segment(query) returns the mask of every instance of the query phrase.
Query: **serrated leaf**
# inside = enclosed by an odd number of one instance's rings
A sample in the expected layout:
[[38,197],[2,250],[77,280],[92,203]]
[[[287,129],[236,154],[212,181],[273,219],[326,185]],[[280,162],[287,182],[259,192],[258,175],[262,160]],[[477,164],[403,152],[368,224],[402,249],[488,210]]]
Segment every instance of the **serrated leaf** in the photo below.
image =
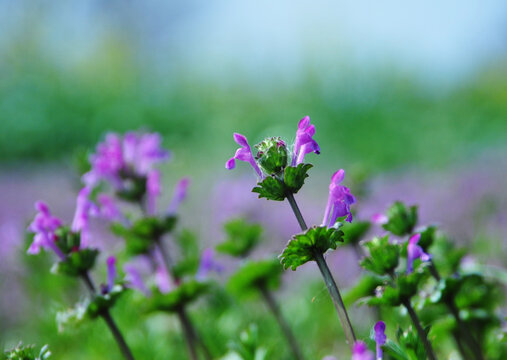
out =
[[279,201],[283,201],[286,196],[286,192],[284,184],[281,180],[270,176],[271,177],[266,177],[263,181],[258,183],[257,186],[252,189],[252,192],[259,193],[258,198],[265,198],[269,200]]
[[286,167],[284,173],[284,182],[288,191],[294,194],[298,192],[304,184],[305,179],[308,177],[307,171],[314,166],[311,164],[305,164],[301,163],[295,167]]
[[295,235],[291,239],[282,253],[279,257],[284,268],[286,269],[290,268],[295,271],[298,266],[315,259],[315,254],[318,253],[323,254],[330,249],[336,249],[338,242],[343,242],[343,231],[333,228],[328,228],[324,226],[316,227],[314,226],[303,233]]
[[247,262],[240,267],[230,278],[227,285],[227,289],[238,296],[246,296],[258,291],[259,286],[263,286],[269,289],[276,289],[279,285],[283,269],[280,263],[277,259],[267,259],[269,260],[251,261]]
[[369,256],[365,257],[360,263],[363,268],[380,275],[387,275],[393,272],[398,265],[400,252],[399,246],[389,243],[388,235],[380,238],[375,238],[371,241],[366,243],[365,245],[369,250]]
[[383,228],[388,231],[395,235],[402,236],[411,234],[417,222],[418,217],[417,214],[417,206],[411,206],[408,210],[402,202],[397,201],[389,208],[387,212],[388,222],[383,225]]

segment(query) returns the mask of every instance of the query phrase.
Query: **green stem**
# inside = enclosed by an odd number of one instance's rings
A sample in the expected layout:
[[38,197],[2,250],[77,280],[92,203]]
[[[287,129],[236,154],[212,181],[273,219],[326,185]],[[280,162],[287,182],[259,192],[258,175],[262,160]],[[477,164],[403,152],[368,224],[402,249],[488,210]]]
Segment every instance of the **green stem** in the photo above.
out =
[[278,305],[275,300],[271,293],[264,284],[259,284],[258,288],[264,299],[269,309],[270,309],[278,323],[294,355],[295,359],[300,360],[304,360],[301,350],[295,337],[289,325],[286,321],[281,312]]
[[416,329],[422,342],[426,352],[427,356],[430,360],[437,360],[431,344],[428,339],[426,333],[423,328],[418,317],[409,300],[403,302],[403,304],[407,310]]
[[315,252],[314,256],[325,282],[338,314],[339,319],[342,325],[346,338],[348,344],[352,349],[356,339],[354,331],[347,312],[338,288],[331,273],[323,256],[320,252]]
[[[200,346],[203,352],[204,357],[208,360],[212,359],[211,353],[204,342],[200,337],[197,332],[191,320],[188,316],[184,307],[182,307],[178,313],[178,317],[180,321],[182,326],[189,351],[191,359],[194,359],[194,354],[196,354],[195,343],[196,341]],[[173,264],[168,251],[161,239],[157,239],[155,243],[162,256],[163,261],[166,268],[173,281],[177,283],[181,280],[173,273]]]
[[[336,309],[346,337],[347,342],[351,349],[352,349],[356,339],[353,328],[338,288],[324,258],[322,253],[316,251],[314,254],[314,258],[317,264],[325,282]],[[298,206],[292,193],[288,193],[286,196],[300,226],[303,232],[308,229],[305,221]]]
[[[126,360],[135,360],[121,332],[113,319],[110,314],[108,308],[100,312],[100,316],[103,318],[116,341],[119,347],[121,352]],[[96,295],[96,288],[88,272],[84,272],[81,276],[87,287],[90,293],[92,300]]]
[[[462,337],[465,342],[474,355],[477,360],[484,360],[484,359],[480,345],[475,338],[466,327],[466,326],[461,319],[459,314],[459,310],[456,305],[453,299],[445,299],[445,303],[448,308],[455,319],[457,324],[458,329],[457,344],[460,351],[465,359],[469,357],[467,355],[464,351],[463,347],[458,338],[458,337]],[[430,261],[429,265],[429,269],[432,276],[438,281],[440,281],[441,277],[433,261]]]

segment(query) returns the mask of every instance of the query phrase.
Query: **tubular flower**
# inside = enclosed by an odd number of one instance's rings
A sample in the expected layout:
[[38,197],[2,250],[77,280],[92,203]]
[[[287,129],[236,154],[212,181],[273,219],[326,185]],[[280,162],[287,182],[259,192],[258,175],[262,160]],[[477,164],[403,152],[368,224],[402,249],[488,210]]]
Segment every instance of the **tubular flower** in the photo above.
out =
[[342,185],[340,185],[345,176],[345,171],[341,169],[333,174],[329,188],[329,195],[327,205],[326,207],[322,225],[329,227],[333,226],[338,218],[341,217],[346,216],[346,221],[350,222],[352,221],[352,217],[349,206],[355,203],[355,197],[350,192],[349,188]]
[[313,152],[320,155],[320,148],[316,141],[313,138],[315,132],[315,128],[313,124],[310,124],[310,116],[306,116],[300,120],[296,134],[296,139],[294,144],[294,148],[292,156],[291,166],[296,166],[304,161],[304,156],[309,153]]
[[38,211],[32,223],[29,226],[29,231],[35,233],[34,239],[27,252],[30,254],[37,254],[40,252],[40,248],[52,249],[61,260],[65,260],[66,257],[56,244],[57,238],[55,234],[55,231],[62,226],[62,222],[59,218],[52,216],[52,215],[47,204],[41,201],[37,201],[34,208]]
[[421,234],[417,233],[410,237],[407,248],[407,274],[413,273],[413,262],[417,259],[421,259],[421,261],[430,261],[432,256],[424,252],[422,248],[418,244],[419,239],[420,241]]
[[382,346],[385,344],[387,339],[385,333],[386,326],[384,322],[383,321],[379,321],[375,324],[374,329],[375,334],[376,350],[376,360],[382,360],[383,356]]
[[161,193],[161,179],[160,172],[156,170],[151,170],[147,175],[146,187],[147,203],[147,212],[151,215],[155,214],[156,210],[156,199]]
[[374,354],[370,351],[369,350],[366,345],[363,341],[356,341],[353,348],[352,360],[374,360]]
[[235,155],[228,160],[225,165],[226,169],[230,170],[235,168],[235,159],[242,161],[248,162],[253,168],[257,174],[261,179],[264,177],[252,154],[251,148],[245,136],[237,133],[234,133],[233,137],[235,141],[241,147],[236,151]]
[[83,175],[83,180],[87,185],[94,186],[101,180],[105,180],[111,182],[116,187],[121,187],[120,171],[124,168],[125,164],[122,153],[122,142],[119,135],[110,133],[106,137],[104,142],[97,145],[96,151],[97,152],[90,157],[91,170],[87,173]]
[[190,184],[190,179],[188,178],[182,178],[177,184],[174,191],[173,197],[169,206],[168,205],[167,214],[169,215],[173,215],[178,211],[179,205],[183,202],[187,195],[188,188]]
[[116,258],[113,256],[109,256],[106,261],[107,267],[107,286],[103,290],[107,293],[111,292],[114,286],[117,274],[116,267]]
[[90,187],[85,186],[85,187],[81,189],[78,195],[76,203],[76,209],[73,221],[71,226],[71,230],[76,233],[79,232],[81,233],[81,247],[86,247],[89,242],[89,227],[90,215],[98,213],[98,208],[89,198],[91,191]]
[[120,210],[118,207],[114,198],[104,193],[102,193],[97,196],[97,201],[99,210],[98,215],[102,218],[106,220],[112,221],[117,220],[123,218]]
[[168,151],[162,149],[161,144],[162,141],[160,135],[156,133],[149,133],[140,135],[131,132],[124,135],[123,147],[124,159],[127,165],[138,175],[147,175],[150,170],[152,169],[154,164],[167,160],[170,155]]
[[204,280],[210,272],[214,271],[218,273],[222,271],[224,267],[220,263],[215,260],[215,254],[214,249],[208,248],[203,251],[201,258],[199,267],[196,276],[196,280]]

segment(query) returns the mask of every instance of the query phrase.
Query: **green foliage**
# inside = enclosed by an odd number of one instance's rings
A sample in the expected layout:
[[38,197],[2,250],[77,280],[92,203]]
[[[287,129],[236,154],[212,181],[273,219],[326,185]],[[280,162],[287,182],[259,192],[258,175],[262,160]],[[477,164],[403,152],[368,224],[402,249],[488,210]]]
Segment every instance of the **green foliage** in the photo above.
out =
[[307,171],[314,165],[308,164],[300,164],[295,167],[287,166],[284,172],[283,181],[276,177],[267,177],[262,181],[257,184],[257,186],[252,189],[252,192],[258,193],[260,198],[265,198],[269,200],[282,201],[285,199],[288,193],[296,194],[304,184],[304,180],[308,177]]
[[208,292],[210,288],[210,283],[201,282],[194,280],[190,280],[181,284],[169,292],[164,294],[154,290],[153,296],[147,299],[147,307],[149,311],[155,311],[174,312],[192,302]]
[[118,299],[126,290],[122,285],[115,285],[109,293],[103,294],[98,294],[88,303],[87,308],[87,315],[93,319],[100,315],[103,311],[107,310],[114,306],[114,305]]
[[178,219],[174,216],[161,217],[163,218],[153,217],[144,217],[137,220],[129,228],[120,223],[113,223],[111,226],[111,231],[116,235],[124,238],[126,242],[126,252],[132,255],[146,254],[155,241],[159,240],[163,235],[172,231]]
[[34,345],[24,345],[21,343],[16,346],[16,347],[5,352],[0,358],[0,359],[4,360],[44,360],[49,358],[51,354],[48,348],[48,345],[44,345],[38,353],[37,352]]
[[353,286],[347,290],[343,297],[343,300],[346,306],[350,306],[359,299],[367,297],[374,296],[376,288],[384,283],[384,280],[380,277],[376,275],[368,274],[363,274],[354,286]]
[[417,206],[411,206],[408,210],[402,202],[395,202],[387,211],[388,222],[382,226],[384,229],[396,235],[401,236],[407,235],[411,234],[417,222],[418,217],[417,214]]
[[140,203],[142,202],[146,192],[146,177],[132,174],[122,174],[122,178],[124,181],[124,187],[120,190],[116,192],[116,196],[121,199],[129,202],[136,203]]
[[176,278],[181,278],[187,275],[195,275],[198,270],[200,259],[200,254],[197,241],[197,237],[195,233],[187,229],[185,229],[174,238],[180,250],[180,256],[176,264],[173,265],[172,272]]
[[259,285],[270,289],[274,289],[278,288],[283,270],[282,267],[277,259],[266,259],[268,260],[253,261],[249,261],[243,264],[229,279],[227,286],[228,291],[238,296],[246,296],[255,293],[259,290]]
[[355,221],[353,222],[345,222],[340,228],[344,234],[344,244],[357,244],[361,240],[371,227],[371,223],[367,221]]
[[[419,335],[410,327],[404,332],[401,327],[399,327],[396,336],[401,348],[404,352],[406,356],[405,358],[409,360],[415,360],[426,359],[426,353],[422,342]],[[389,349],[388,352],[391,356],[392,353]],[[426,329],[426,333],[429,331]]]
[[86,299],[82,301],[75,304],[74,307],[63,310],[56,313],[56,321],[58,328],[59,332],[63,332],[67,328],[75,329],[83,323],[87,317],[87,311],[90,300]]
[[90,270],[94,267],[96,259],[99,253],[100,252],[96,249],[85,248],[80,250],[69,253],[64,261],[60,261],[54,264],[52,271],[58,274],[63,274],[71,276],[79,276],[86,272]]
[[71,231],[69,227],[65,226],[62,226],[55,231],[55,235],[57,236],[57,244],[60,249],[65,254],[70,254],[74,249],[79,249],[80,245],[80,233],[75,233]]
[[278,175],[284,170],[287,165],[288,157],[286,145],[284,143],[279,137],[275,137],[271,138],[267,138],[260,143],[254,146],[258,151],[255,157],[259,166],[263,171],[265,173],[271,175]]
[[389,239],[387,235],[383,237],[376,237],[371,241],[366,243],[366,246],[369,250],[370,254],[361,261],[361,266],[365,269],[380,275],[388,275],[394,272],[399,262],[400,251],[399,246],[389,243]]
[[246,257],[260,241],[263,228],[258,224],[251,224],[242,219],[235,219],[229,221],[224,225],[224,229],[227,235],[227,239],[216,247],[216,251],[236,257]]
[[401,305],[402,303],[410,301],[413,296],[417,294],[418,288],[422,280],[425,278],[426,274],[421,272],[413,272],[413,273],[406,275],[405,274],[397,276],[395,282],[395,286],[386,285],[382,292],[371,298],[366,302],[370,305],[383,305],[395,307]]
[[303,233],[299,234],[293,236],[280,256],[279,256],[284,269],[290,268],[293,270],[307,262],[315,259],[315,254],[318,253],[323,254],[330,249],[336,249],[339,242],[343,242],[343,232],[335,228],[328,228],[324,226],[317,227],[313,226]]
[[240,333],[239,339],[230,343],[229,346],[230,351],[222,360],[263,360],[267,359],[267,350],[262,346],[260,344],[258,327],[254,324],[250,324],[248,328]]

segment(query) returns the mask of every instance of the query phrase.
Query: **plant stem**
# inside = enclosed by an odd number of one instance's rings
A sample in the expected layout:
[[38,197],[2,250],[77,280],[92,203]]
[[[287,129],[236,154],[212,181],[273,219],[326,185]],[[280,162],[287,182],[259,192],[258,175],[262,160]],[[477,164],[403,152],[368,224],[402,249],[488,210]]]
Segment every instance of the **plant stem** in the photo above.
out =
[[190,357],[190,359],[194,360],[198,360],[198,356],[196,350],[194,334],[192,326],[190,321],[183,307],[180,307],[176,312],[182,326],[183,333],[184,333]]
[[[466,326],[461,319],[459,314],[459,310],[456,305],[453,299],[445,299],[445,303],[448,308],[455,319],[457,324],[458,330],[458,336],[456,336],[456,341],[459,349],[465,359],[468,357],[464,350],[462,345],[460,341],[458,341],[460,336],[464,339],[469,348],[472,352],[477,360],[484,360],[481,348],[479,344],[475,338],[466,328]],[[429,265],[429,269],[432,276],[438,281],[440,281],[441,277],[433,261],[430,261]]]
[[[100,315],[106,323],[119,347],[121,352],[126,360],[135,360],[121,332],[111,316],[108,309],[106,309],[102,311],[101,310]],[[92,300],[96,295],[96,288],[88,272],[84,272],[81,276],[87,287],[90,293]]]
[[426,333],[423,328],[418,317],[409,300],[403,302],[403,304],[407,310],[415,327],[424,346],[427,356],[431,360],[437,360],[431,344],[428,339]]
[[297,360],[304,360],[301,350],[295,337],[289,325],[286,321],[281,312],[278,305],[275,300],[271,293],[264,284],[259,284],[258,287],[269,309],[270,309],[278,323],[294,355]]
[[[346,338],[347,342],[351,349],[352,349],[356,339],[353,328],[338,288],[324,258],[322,253],[315,251],[314,258],[323,277],[338,314],[339,319],[342,325]],[[292,193],[288,193],[286,196],[300,226],[303,232],[308,229],[305,221],[298,206]]]
[[[211,353],[204,342],[200,337],[197,332],[191,320],[188,316],[184,307],[182,307],[177,313],[183,329],[189,352],[191,359],[194,359],[194,354],[196,354],[195,343],[197,341],[203,351],[204,357],[208,360],[212,359]],[[172,270],[173,268],[173,264],[168,252],[161,239],[157,239],[155,243],[162,256],[163,261],[166,268],[174,283],[179,283],[180,279],[176,276]]]
[[286,196],[300,226],[302,230],[303,231],[307,230],[307,226],[299,208],[292,193],[288,193]]
[[338,288],[323,256],[321,253],[316,251],[314,255],[315,259],[323,277],[338,314],[338,316],[343,328],[348,345],[352,348],[356,340],[355,334],[347,312]]

